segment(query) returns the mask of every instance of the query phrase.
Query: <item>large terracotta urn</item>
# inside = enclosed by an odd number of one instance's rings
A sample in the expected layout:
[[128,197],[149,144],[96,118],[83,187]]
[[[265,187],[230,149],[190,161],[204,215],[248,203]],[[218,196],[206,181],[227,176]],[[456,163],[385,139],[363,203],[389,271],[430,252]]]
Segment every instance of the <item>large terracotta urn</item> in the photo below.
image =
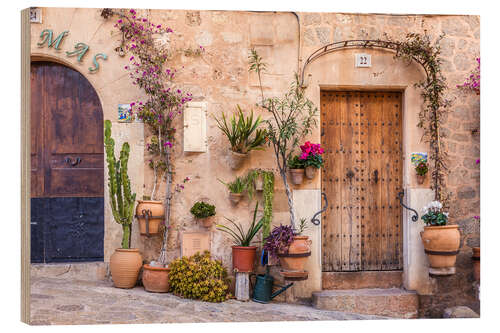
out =
[[[136,207],[136,214],[138,217],[140,232],[141,235],[154,235],[159,233],[159,228],[161,223],[164,219],[164,206],[162,201],[150,200],[138,200],[138,203]],[[144,216],[148,214],[152,217],[162,217],[160,218],[148,218],[148,224],[146,224],[146,219]]]
[[443,226],[426,226],[421,234],[423,245],[428,258],[430,267],[433,268],[450,268],[455,267],[456,257],[459,251],[460,241],[460,233],[458,229],[458,225],[445,225]]
[[310,248],[311,242],[308,238],[308,236],[294,236],[292,242],[289,247],[288,252],[278,254],[280,260],[280,264],[284,271],[304,271],[304,266],[308,258],[311,254],[311,250]]
[[132,288],[136,285],[140,269],[142,265],[142,257],[137,248],[130,249],[117,248],[110,258],[110,266],[111,276],[115,287],[122,288]]
[[164,293],[168,292],[169,288],[169,277],[170,267],[156,267],[145,264],[143,268],[142,280],[145,290],[149,292]]

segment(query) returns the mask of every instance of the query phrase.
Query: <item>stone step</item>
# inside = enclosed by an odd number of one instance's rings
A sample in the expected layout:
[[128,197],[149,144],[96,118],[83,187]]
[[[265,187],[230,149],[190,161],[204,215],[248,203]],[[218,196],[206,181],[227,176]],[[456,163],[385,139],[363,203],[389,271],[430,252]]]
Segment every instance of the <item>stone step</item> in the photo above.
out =
[[402,271],[360,271],[356,272],[322,272],[322,289],[325,290],[354,289],[379,288],[398,288],[402,287]]
[[60,278],[64,279],[66,278],[85,281],[98,281],[105,280],[109,276],[108,272],[108,264],[104,262],[84,262],[80,263],[61,263],[39,264],[31,264],[31,278]]
[[314,308],[325,310],[340,311],[362,314],[375,315],[397,318],[417,318],[418,314],[419,301],[417,293],[398,288],[389,288],[385,289],[375,288],[368,288],[366,289],[334,290],[325,290],[313,293],[312,298],[312,303]]

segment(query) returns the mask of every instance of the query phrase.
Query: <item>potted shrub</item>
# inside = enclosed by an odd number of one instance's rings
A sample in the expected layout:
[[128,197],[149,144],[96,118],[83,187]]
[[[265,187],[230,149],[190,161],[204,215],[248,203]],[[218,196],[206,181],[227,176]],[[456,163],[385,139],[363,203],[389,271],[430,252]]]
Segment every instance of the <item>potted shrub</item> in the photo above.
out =
[[298,157],[300,156],[294,156],[289,159],[288,164],[289,172],[290,170],[292,184],[297,185],[298,185],[302,184],[304,177],[305,171],[304,167],[305,169],[304,161],[303,161]]
[[211,217],[215,216],[216,212],[215,210],[215,206],[202,201],[195,203],[190,210],[191,214],[197,219],[201,221],[204,227],[209,228],[213,225],[213,218]]
[[304,266],[311,253],[310,247],[311,243],[307,236],[302,235],[302,233],[306,227],[306,219],[301,219],[299,223],[299,229],[295,230],[289,225],[282,225],[274,227],[269,236],[265,239],[264,250],[267,251],[270,256],[279,260],[280,264],[284,271],[289,271],[304,272]]
[[243,192],[247,187],[247,182],[245,178],[241,177],[236,177],[236,179],[230,183],[226,183],[219,179],[220,182],[224,184],[228,188],[229,192],[229,196],[230,200],[233,205],[237,205],[243,196]]
[[116,249],[110,259],[110,269],[113,282],[116,287],[121,288],[133,288],[136,284],[139,272],[142,265],[142,257],[137,248],[130,248],[131,227],[133,218],[134,206],[136,194],[131,192],[130,180],[128,176],[128,161],[130,150],[128,142],[123,143],[119,159],[115,159],[114,148],[115,143],[111,136],[111,121],[107,120],[105,122],[104,140],[106,155],[106,160],[108,168],[108,184],[111,210],[115,221],[122,225],[122,237],[121,248]]
[[428,171],[428,167],[426,162],[420,161],[415,168],[415,170],[417,174],[417,180],[418,184],[423,184],[425,180],[425,175],[426,175]]
[[458,229],[458,225],[448,225],[448,213],[443,211],[443,205],[438,201],[433,201],[424,207],[424,213],[422,219],[426,225],[423,232],[421,232],[421,236],[426,254],[431,268],[436,268],[440,269],[447,268],[453,268],[456,261],[456,256],[459,252],[460,238],[460,233]]
[[254,121],[253,109],[248,117],[245,117],[239,105],[237,105],[237,112],[228,120],[223,112],[220,119],[215,118],[217,125],[226,136],[230,143],[230,165],[233,170],[239,169],[245,160],[248,154],[252,150],[263,150],[266,139],[266,131],[258,128],[262,121],[259,115]]
[[313,144],[307,140],[304,145],[300,146],[302,152],[299,159],[303,161],[305,168],[305,174],[308,179],[312,179],[315,177],[317,170],[321,168],[325,164],[321,155],[325,152],[323,148],[322,149],[320,144]]
[[233,270],[240,272],[249,272],[253,271],[256,251],[256,246],[252,246],[251,243],[254,237],[263,226],[264,218],[263,216],[257,223],[256,220],[258,205],[257,201],[253,215],[253,219],[247,231],[245,231],[241,224],[236,224],[233,220],[226,218],[232,225],[232,228],[227,226],[218,224],[217,229],[230,235],[234,239],[235,245],[232,246]]

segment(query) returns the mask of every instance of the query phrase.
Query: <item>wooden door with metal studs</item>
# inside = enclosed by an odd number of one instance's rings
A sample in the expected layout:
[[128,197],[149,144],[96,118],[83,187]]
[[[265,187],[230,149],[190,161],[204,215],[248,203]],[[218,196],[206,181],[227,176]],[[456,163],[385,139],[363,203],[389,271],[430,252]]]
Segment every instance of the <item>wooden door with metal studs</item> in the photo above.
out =
[[398,193],[402,187],[402,92],[334,91],[321,91],[320,99],[321,119],[321,143],[325,150],[325,164],[322,174],[322,191],[327,194],[330,204],[322,219],[322,266],[324,272],[371,271],[402,270],[402,211],[398,201]]

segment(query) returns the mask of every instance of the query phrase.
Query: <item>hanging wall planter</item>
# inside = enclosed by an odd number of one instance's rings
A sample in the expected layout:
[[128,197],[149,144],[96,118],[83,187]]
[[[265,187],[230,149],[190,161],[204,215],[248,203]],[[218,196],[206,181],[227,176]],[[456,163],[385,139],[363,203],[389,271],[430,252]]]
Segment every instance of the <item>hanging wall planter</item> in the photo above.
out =
[[318,168],[317,168],[313,166],[307,166],[305,169],[305,174],[308,179],[314,179],[314,178],[316,175]]
[[425,180],[425,175],[418,175],[417,173],[417,183],[420,185],[424,184]]
[[215,217],[216,211],[215,206],[203,201],[198,201],[191,207],[190,211],[200,224],[201,223],[205,228],[210,228],[213,224]]
[[148,200],[139,200],[136,209],[136,215],[139,223],[140,233],[142,235],[154,235],[159,233],[160,225],[164,218],[164,206],[162,201]]
[[231,193],[230,191],[229,196],[229,198],[232,204],[234,205],[238,205],[238,204],[241,200],[243,196],[243,194],[241,193]]
[[156,267],[145,264],[143,268],[142,280],[145,290],[151,292],[164,293],[168,292],[169,288],[169,277],[170,267]]
[[303,182],[305,171],[304,169],[289,169],[290,172],[292,184],[297,185],[299,185],[303,183]]
[[244,154],[232,151],[231,149],[229,152],[229,164],[232,170],[237,170],[241,168],[241,167],[244,163],[248,155],[248,153]]
[[422,239],[425,251],[427,255],[431,269],[430,273],[437,274],[441,271],[446,275],[446,273],[453,274],[457,255],[459,251],[460,239],[460,233],[458,229],[458,225],[443,225],[441,226],[426,226],[421,234]]
[[304,271],[304,266],[308,258],[311,254],[311,250],[310,248],[311,242],[308,238],[308,236],[293,236],[293,240],[290,245],[287,252],[282,252],[278,253],[279,258],[281,267],[286,271]]
[[473,266],[473,270],[474,278],[476,281],[480,281],[480,247],[474,247],[472,248],[473,252],[472,259]]

